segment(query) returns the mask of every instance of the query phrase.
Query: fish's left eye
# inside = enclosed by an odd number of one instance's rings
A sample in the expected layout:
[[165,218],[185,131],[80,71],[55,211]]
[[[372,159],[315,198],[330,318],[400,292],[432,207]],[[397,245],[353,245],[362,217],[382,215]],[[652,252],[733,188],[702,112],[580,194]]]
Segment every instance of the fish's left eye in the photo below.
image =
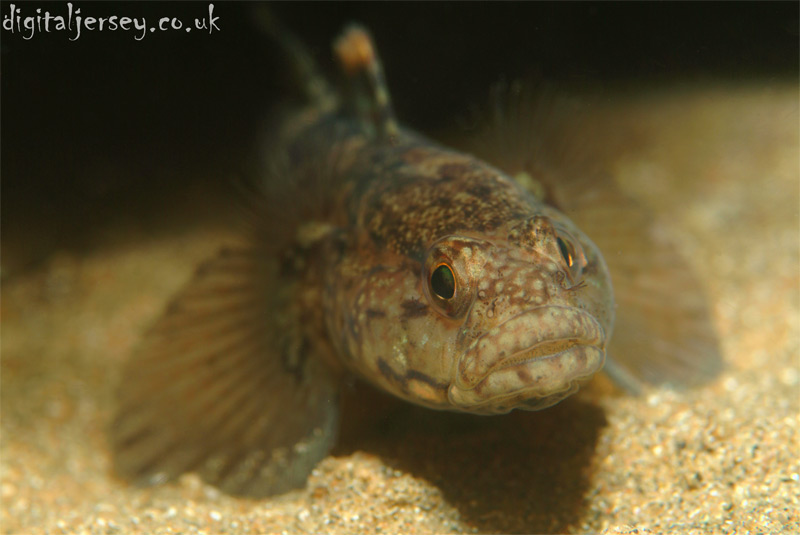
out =
[[564,260],[568,267],[572,268],[574,263],[574,259],[572,251],[571,243],[566,242],[565,240],[560,237],[557,237],[557,241],[560,252]]
[[556,227],[556,244],[563,261],[564,269],[575,284],[582,278],[584,268],[587,266],[587,260],[583,250],[579,242],[568,232],[562,228]]

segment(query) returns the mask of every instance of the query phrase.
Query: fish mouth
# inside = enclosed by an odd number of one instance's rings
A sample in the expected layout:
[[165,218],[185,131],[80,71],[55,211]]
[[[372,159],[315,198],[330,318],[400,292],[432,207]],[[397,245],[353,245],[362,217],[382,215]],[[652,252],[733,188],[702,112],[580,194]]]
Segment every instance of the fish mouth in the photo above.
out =
[[560,306],[544,306],[525,311],[495,327],[472,342],[458,361],[455,379],[448,392],[449,399],[457,407],[471,412],[502,413],[515,408],[538,410],[554,404],[577,390],[580,382],[588,378],[602,368],[605,358],[605,332],[601,324],[591,315],[579,309]]

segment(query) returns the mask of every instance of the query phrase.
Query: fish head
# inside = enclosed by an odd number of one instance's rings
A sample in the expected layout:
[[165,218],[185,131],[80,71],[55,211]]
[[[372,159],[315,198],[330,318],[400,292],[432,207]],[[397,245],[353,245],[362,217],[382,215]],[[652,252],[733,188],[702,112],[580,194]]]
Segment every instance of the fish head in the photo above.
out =
[[331,327],[349,367],[379,387],[416,404],[440,409],[483,414],[505,413],[513,409],[538,410],[554,404],[577,390],[580,384],[602,368],[614,318],[614,303],[608,270],[596,246],[560,212],[543,207],[533,215],[521,217],[487,233],[461,230],[441,236],[430,244],[419,261],[399,267],[384,259],[367,273],[335,287],[348,289],[349,298],[340,299],[332,317],[339,318]]
[[614,313],[613,293],[607,268],[596,246],[565,216],[554,209],[544,207],[535,214],[512,223],[492,239],[480,240],[453,236],[442,239],[430,249],[425,265],[426,295],[438,312],[446,316],[463,318],[456,336],[448,398],[453,409],[478,413],[503,413],[515,408],[537,410],[550,406],[576,391],[580,384],[602,368],[605,358],[605,348],[613,327]]

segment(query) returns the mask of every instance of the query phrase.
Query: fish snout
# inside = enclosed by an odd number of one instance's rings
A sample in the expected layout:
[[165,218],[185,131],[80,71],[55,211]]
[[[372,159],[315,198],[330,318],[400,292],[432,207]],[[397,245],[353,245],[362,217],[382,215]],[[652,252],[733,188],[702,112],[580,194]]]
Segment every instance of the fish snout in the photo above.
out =
[[606,335],[603,326],[591,315],[579,309],[565,306],[540,306],[523,312],[494,327],[472,342],[466,349],[456,365],[455,378],[449,389],[449,400],[460,409],[473,412],[504,413],[516,407],[531,410],[537,410],[552,405],[577,390],[579,381],[588,378],[602,368],[605,358]]

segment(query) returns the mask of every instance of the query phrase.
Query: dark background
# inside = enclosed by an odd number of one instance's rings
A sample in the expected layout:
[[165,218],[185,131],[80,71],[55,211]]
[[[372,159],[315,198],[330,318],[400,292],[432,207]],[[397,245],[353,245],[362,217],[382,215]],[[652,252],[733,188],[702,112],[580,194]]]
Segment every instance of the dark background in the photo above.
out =
[[[253,145],[270,105],[287,88],[275,47],[252,23],[252,4],[214,2],[220,33],[155,32],[136,42],[133,32],[84,32],[79,40],[71,42],[72,32],[38,34],[28,41],[3,29],[0,47],[2,66],[2,213],[3,276],[36,263],[55,250],[92,246],[80,238],[120,217],[134,220],[152,212],[163,212],[203,188],[198,185],[228,180]],[[533,76],[567,85],[607,86],[621,81],[653,86],[679,81],[798,79],[798,3],[714,3],[346,3],[274,3],[272,12],[305,42],[326,71],[332,70],[330,43],[344,23],[357,20],[370,28],[379,46],[399,118],[423,132],[444,128],[476,103],[484,103],[491,83]],[[176,16],[185,22],[208,13],[208,3],[76,3],[83,16],[146,16],[149,24],[163,16]],[[65,16],[67,2],[17,5],[24,15],[33,15],[37,8]],[[2,17],[8,16],[10,3],[2,4]]]

